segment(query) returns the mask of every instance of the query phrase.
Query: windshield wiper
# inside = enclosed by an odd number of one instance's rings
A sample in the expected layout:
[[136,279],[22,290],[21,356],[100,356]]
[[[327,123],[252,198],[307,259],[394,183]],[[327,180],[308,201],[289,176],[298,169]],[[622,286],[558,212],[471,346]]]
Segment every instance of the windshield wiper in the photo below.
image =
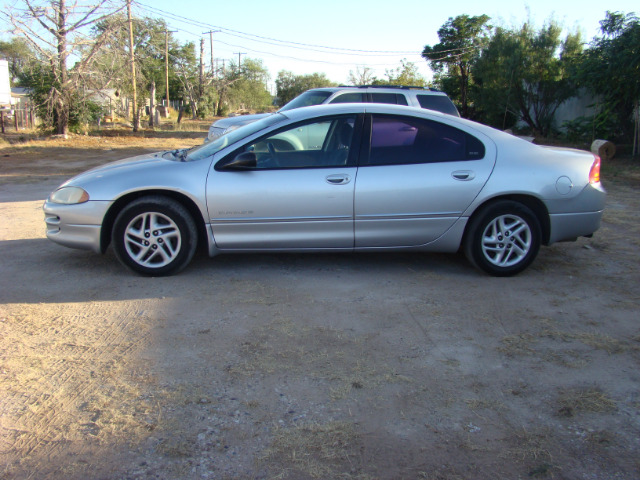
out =
[[178,159],[182,162],[185,162],[187,160],[187,156],[188,152],[195,148],[195,145],[194,147],[181,149],[169,150],[166,151],[161,154],[163,157],[168,154],[171,154],[174,158]]

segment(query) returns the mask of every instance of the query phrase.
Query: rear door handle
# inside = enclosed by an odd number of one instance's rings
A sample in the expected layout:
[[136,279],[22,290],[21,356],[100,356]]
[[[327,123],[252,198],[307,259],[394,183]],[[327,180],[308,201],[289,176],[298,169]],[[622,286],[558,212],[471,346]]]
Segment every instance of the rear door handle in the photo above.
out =
[[349,175],[343,174],[333,174],[335,175],[330,175],[326,177],[327,184],[328,183],[334,185],[342,185],[347,184],[349,183],[351,179]]
[[454,179],[461,181],[469,181],[474,179],[475,177],[475,172],[468,170],[458,170],[460,171],[455,171],[451,174]]

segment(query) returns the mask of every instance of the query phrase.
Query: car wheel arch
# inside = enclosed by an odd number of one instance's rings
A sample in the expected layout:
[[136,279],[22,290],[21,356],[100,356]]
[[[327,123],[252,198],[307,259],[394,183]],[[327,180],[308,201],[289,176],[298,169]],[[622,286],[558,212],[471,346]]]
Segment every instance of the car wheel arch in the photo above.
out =
[[522,204],[531,210],[535,215],[539,223],[541,229],[543,245],[548,245],[550,237],[550,219],[548,210],[543,201],[533,195],[519,194],[510,194],[508,195],[502,195],[491,198],[478,205],[471,214],[468,219],[462,241],[461,246],[465,243],[468,233],[468,228],[475,216],[479,215],[492,205],[505,200],[513,201]]
[[143,197],[165,197],[176,201],[186,208],[196,225],[198,236],[197,240],[199,246],[207,244],[207,236],[205,223],[200,209],[194,201],[186,195],[170,190],[155,189],[153,190],[147,190],[131,192],[115,200],[107,212],[103,220],[101,228],[100,249],[102,253],[105,253],[110,243],[113,229],[115,221],[121,211],[132,202]]

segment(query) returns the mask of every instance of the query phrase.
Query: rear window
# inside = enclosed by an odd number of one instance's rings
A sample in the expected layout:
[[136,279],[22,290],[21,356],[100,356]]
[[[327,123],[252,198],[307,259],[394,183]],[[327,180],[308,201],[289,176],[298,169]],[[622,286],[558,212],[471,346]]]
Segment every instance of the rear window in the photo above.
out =
[[378,115],[374,114],[372,118],[370,153],[368,160],[368,165],[392,165],[477,160],[484,158],[485,148],[481,141],[466,132],[442,123],[420,118]]
[[422,108],[429,109],[452,115],[459,116],[459,114],[456,108],[448,97],[443,95],[422,95],[418,94],[417,97],[419,103]]

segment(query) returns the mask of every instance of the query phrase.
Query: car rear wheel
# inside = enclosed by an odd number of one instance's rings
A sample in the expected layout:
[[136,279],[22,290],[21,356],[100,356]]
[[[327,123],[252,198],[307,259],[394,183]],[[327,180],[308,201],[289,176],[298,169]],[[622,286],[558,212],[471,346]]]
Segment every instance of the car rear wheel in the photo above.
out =
[[470,262],[480,269],[493,276],[510,276],[519,273],[528,267],[536,257],[541,243],[541,229],[539,221],[533,212],[527,207],[519,202],[504,200],[489,205],[472,218],[465,237],[464,251]]
[[197,244],[197,230],[193,219],[187,210],[178,202],[169,198],[158,196],[148,196],[135,200],[125,207],[116,218],[112,234],[112,240],[116,256],[125,266],[138,273],[151,276],[159,276],[175,274],[187,266],[195,252]]

